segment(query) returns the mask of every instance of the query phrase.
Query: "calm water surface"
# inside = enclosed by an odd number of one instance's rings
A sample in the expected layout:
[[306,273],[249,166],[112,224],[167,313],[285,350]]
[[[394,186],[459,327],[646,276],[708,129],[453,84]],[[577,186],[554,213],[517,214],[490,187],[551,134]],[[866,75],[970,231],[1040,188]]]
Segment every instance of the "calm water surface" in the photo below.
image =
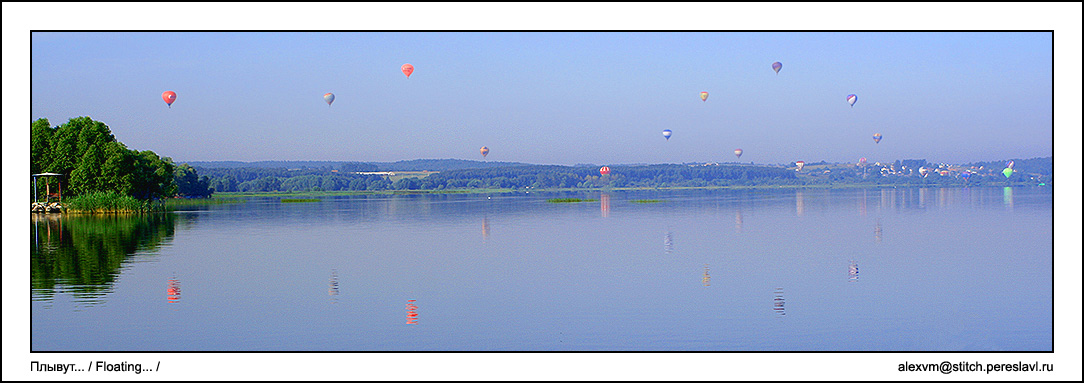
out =
[[[249,198],[245,202],[142,217],[32,217],[31,222],[31,350],[218,351],[224,350],[351,351],[569,351],[573,350],[900,351],[1050,351],[1053,347],[1053,201],[1051,188],[806,189],[345,196],[304,203],[282,203],[278,197]],[[593,198],[593,202],[548,203],[547,198]]]

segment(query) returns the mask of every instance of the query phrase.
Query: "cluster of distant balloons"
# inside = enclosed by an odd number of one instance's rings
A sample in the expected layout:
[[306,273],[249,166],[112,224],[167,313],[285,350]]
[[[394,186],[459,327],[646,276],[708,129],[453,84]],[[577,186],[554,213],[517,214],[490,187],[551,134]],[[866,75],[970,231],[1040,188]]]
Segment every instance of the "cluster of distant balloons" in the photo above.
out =
[[[163,100],[169,108],[177,100],[177,94],[173,91],[165,91],[162,95]],[[408,79],[414,71],[414,66],[408,63],[401,66],[401,71]],[[335,99],[335,95],[329,92],[323,95],[323,99],[330,107]],[[857,101],[857,95],[851,94],[846,96],[846,100],[852,108]],[[778,74],[783,66],[781,62],[774,62],[770,67]],[[670,139],[673,133],[671,129],[664,129],[662,133],[666,140]],[[706,102],[709,95],[707,91],[703,91],[699,94],[702,101]],[[488,147],[483,146],[480,151],[484,159],[490,151]],[[882,134],[878,133],[873,135],[873,139],[875,143],[879,143],[882,138]],[[1011,162],[1004,172],[1006,177],[1010,176],[1012,172],[1012,165]],[[741,148],[733,150],[736,157],[740,158],[743,152]],[[803,168],[804,161],[796,161],[798,172]],[[604,166],[605,172],[599,171],[604,175],[609,174],[609,168]]]

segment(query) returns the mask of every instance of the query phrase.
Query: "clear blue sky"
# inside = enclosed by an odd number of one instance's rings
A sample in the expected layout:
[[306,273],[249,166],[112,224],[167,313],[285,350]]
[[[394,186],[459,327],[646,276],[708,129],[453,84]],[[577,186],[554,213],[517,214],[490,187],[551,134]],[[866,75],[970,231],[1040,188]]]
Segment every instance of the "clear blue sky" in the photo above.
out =
[[[744,149],[743,161],[783,163],[797,160],[847,162],[866,156],[871,162],[913,158],[957,162],[1053,155],[1053,33],[995,32],[804,32],[782,33],[724,32],[154,32],[32,33],[31,50],[31,115],[58,125],[75,116],[90,116],[109,125],[118,139],[133,149],[150,150],[177,160],[324,160],[391,161],[424,158],[482,159],[477,150],[484,145],[491,149],[489,160],[560,164],[666,163],[694,161],[734,161],[733,149]],[[159,96],[165,90],[174,90],[179,98],[169,109]],[[409,80],[399,70],[404,62],[417,68]],[[330,109],[321,96],[329,91],[337,96]],[[860,97],[852,109],[844,98],[851,92]],[[778,75],[769,67],[777,60],[784,64]],[[669,142],[660,134],[664,128],[674,131]],[[711,93],[706,103],[699,100],[699,91]],[[878,145],[871,138],[875,132],[885,137]]]

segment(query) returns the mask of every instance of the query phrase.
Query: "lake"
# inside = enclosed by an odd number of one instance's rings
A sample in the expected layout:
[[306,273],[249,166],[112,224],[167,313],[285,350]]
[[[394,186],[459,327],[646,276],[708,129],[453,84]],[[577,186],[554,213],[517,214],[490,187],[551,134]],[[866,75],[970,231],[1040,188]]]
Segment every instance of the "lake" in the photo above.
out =
[[[185,211],[137,216],[31,215],[31,351],[1053,351],[1053,191],[1049,187],[975,188],[799,189],[739,189],[366,195],[323,197],[311,202],[284,202],[282,197],[252,197],[238,203],[193,207]],[[584,202],[552,203],[552,198],[582,198]]]

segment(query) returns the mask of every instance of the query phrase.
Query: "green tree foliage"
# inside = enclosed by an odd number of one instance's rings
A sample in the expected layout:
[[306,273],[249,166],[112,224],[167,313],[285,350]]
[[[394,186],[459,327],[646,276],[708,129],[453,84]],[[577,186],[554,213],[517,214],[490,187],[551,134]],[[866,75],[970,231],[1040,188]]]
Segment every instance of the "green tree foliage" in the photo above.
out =
[[31,123],[31,142],[30,146],[31,152],[31,174],[40,174],[52,161],[52,153],[51,142],[53,139],[53,129],[51,128],[47,119],[42,118]]
[[373,172],[378,171],[378,167],[373,164],[354,162],[347,162],[341,164],[339,168],[341,172]]
[[31,170],[33,174],[44,172],[64,174],[65,191],[75,195],[94,192],[114,192],[142,199],[149,199],[173,196],[178,192],[174,176],[174,165],[170,159],[160,157],[152,151],[137,152],[129,149],[115,139],[107,125],[87,117],[77,117],[58,127],[50,127],[47,119],[39,119],[31,123]]
[[177,194],[181,196],[190,197],[206,198],[210,197],[214,190],[210,186],[211,180],[206,176],[199,176],[194,168],[186,163],[175,167],[174,174],[174,180],[177,186]]

